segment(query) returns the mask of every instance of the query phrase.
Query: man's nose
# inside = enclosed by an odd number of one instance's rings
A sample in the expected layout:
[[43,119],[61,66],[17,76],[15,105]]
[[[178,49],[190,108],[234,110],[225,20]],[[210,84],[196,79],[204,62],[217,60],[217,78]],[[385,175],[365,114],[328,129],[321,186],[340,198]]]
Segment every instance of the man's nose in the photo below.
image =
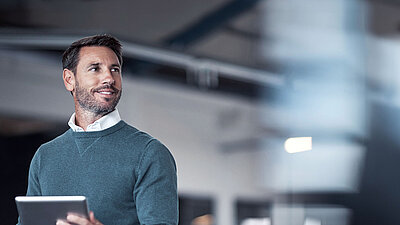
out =
[[104,74],[103,72],[103,76],[102,83],[105,84],[114,84],[115,81],[111,71],[109,70],[105,70]]

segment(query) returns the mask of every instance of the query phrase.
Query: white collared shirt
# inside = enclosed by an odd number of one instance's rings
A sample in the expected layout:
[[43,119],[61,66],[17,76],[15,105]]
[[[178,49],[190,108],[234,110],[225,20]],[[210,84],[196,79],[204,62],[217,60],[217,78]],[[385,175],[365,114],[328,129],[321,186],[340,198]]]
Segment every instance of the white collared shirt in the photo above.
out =
[[[119,113],[117,109],[115,109],[115,110],[108,114],[102,117],[91,124],[87,126],[86,132],[101,131],[111,127],[118,123],[121,119]],[[70,118],[68,122],[68,124],[74,132],[85,132],[85,130],[75,124],[75,111]]]

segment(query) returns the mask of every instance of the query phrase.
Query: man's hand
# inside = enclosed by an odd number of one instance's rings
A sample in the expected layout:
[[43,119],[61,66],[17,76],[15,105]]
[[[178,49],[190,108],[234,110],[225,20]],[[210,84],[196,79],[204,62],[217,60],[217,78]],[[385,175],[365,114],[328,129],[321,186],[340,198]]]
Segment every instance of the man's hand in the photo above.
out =
[[81,217],[71,214],[68,215],[66,221],[62,220],[58,220],[56,224],[57,225],[70,225],[74,224],[81,225],[104,225],[94,217],[94,213],[91,211],[90,210],[89,217],[90,217],[89,220],[85,218]]

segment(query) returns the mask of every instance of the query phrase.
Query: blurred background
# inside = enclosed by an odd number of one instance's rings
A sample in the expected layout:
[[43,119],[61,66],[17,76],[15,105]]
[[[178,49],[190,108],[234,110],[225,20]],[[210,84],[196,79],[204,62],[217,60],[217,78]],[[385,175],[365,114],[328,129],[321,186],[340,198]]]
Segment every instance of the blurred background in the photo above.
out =
[[61,54],[72,42],[85,36],[103,33],[115,34],[124,44],[123,94],[118,108],[124,120],[158,138],[170,149],[177,163],[180,204],[180,225],[374,225],[399,224],[400,198],[400,138],[400,87],[400,0],[190,0],[148,1],[128,0],[1,0],[0,5],[0,196],[0,217],[3,224],[15,224],[18,217],[13,197],[26,194],[29,162],[38,147],[68,129],[67,122],[74,109],[72,98],[63,86],[62,77]]

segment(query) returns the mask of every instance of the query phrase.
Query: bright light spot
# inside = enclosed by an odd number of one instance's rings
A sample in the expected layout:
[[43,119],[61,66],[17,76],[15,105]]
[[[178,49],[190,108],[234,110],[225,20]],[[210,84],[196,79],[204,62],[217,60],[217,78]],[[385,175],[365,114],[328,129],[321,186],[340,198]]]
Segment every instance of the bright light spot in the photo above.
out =
[[304,224],[305,225],[321,225],[322,223],[321,221],[316,219],[310,218],[306,218]]
[[271,219],[269,218],[247,218],[240,224],[243,225],[271,225]]
[[312,149],[312,137],[298,137],[294,138],[288,138],[285,142],[284,147],[285,145],[285,150],[289,153],[295,153],[299,152],[308,151]]

